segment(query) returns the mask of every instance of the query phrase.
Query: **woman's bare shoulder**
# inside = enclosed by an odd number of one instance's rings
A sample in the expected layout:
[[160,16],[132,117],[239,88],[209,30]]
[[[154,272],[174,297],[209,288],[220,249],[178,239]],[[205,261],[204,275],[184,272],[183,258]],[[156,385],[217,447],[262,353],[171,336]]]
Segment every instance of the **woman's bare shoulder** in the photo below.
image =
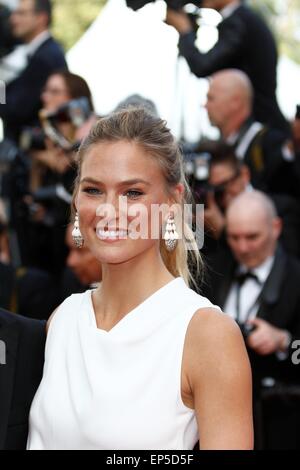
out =
[[207,335],[213,335],[213,337],[232,336],[236,335],[240,336],[240,332],[239,328],[234,320],[217,308],[213,307],[207,307],[205,308],[201,308],[196,311],[191,320],[189,327],[190,333],[205,340],[209,339]]
[[202,308],[196,311],[192,318],[187,331],[186,340],[186,348],[191,359],[198,363],[204,362],[206,370],[208,365],[213,363],[226,361],[226,358],[240,357],[244,357],[246,352],[244,342],[239,328],[235,321],[218,309],[209,307],[210,308]]

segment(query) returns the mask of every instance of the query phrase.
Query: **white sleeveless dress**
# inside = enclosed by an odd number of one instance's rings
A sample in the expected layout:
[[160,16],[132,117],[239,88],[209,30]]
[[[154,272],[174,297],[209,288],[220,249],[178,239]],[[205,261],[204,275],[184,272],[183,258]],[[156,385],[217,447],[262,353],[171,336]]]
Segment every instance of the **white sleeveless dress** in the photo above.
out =
[[210,302],[187,287],[183,279],[179,277],[162,287],[130,312],[108,332],[97,328],[90,290],[82,294],[74,294],[63,302],[51,321],[46,344],[44,375],[31,407],[30,416],[30,426],[27,449],[102,449],[106,450],[125,449],[147,449],[188,450],[193,448],[198,439],[198,433],[195,412],[183,404],[181,396],[181,367],[184,343],[187,327],[194,313],[200,308],[213,306]]

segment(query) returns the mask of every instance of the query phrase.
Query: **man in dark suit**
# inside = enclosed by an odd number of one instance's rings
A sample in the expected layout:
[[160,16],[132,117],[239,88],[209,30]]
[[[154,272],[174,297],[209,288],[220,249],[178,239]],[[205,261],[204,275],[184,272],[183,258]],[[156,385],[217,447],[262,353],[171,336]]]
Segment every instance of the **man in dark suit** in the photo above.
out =
[[23,126],[30,126],[36,124],[38,117],[38,112],[41,107],[40,96],[48,76],[55,70],[67,67],[62,49],[54,39],[50,36],[49,28],[51,21],[51,5],[50,0],[20,0],[18,8],[12,14],[11,19],[12,31],[15,37],[22,40],[27,46],[27,54],[28,62],[27,66],[19,76],[7,85],[6,94],[6,104],[0,106],[0,116],[4,122],[5,137],[18,141],[21,130]]
[[[284,133],[276,129],[264,125],[260,122],[251,119],[253,90],[250,80],[244,72],[236,69],[225,69],[212,75],[208,89],[206,107],[211,124],[219,129],[221,136],[221,141],[232,146],[239,160],[246,163],[250,170],[251,182],[255,188],[268,192],[287,193],[299,196],[299,179],[295,174],[295,156],[291,148],[291,143]],[[202,147],[206,146],[204,141]]]
[[[207,194],[206,205],[204,216],[205,228],[214,239],[220,242],[221,246],[226,245],[225,230],[226,221],[225,216],[226,210],[234,198],[245,191],[253,191],[253,187],[250,183],[251,177],[248,166],[237,158],[232,148],[224,145],[217,145],[211,152],[212,157],[210,161],[209,182],[211,191]],[[280,241],[286,251],[300,258],[300,208],[297,200],[287,194],[269,193],[269,196],[272,200],[276,208],[278,215],[282,220],[282,228]],[[206,242],[205,247],[207,252],[218,249],[218,245],[211,243],[211,250],[209,250]]]
[[245,72],[251,80],[254,90],[254,118],[260,122],[270,124],[274,127],[289,132],[289,127],[278,106],[276,98],[276,85],[277,51],[274,39],[265,22],[255,13],[241,2],[234,0],[203,0],[200,6],[214,9],[222,15],[223,19],[218,26],[219,37],[215,46],[206,53],[201,53],[195,45],[195,33],[189,17],[182,11],[175,11],[168,8],[167,23],[175,27],[180,34],[179,45],[179,50],[181,54],[187,61],[192,72],[199,77],[206,77],[219,70],[227,68],[237,68]]
[[58,293],[59,289],[55,281],[48,272],[33,267],[27,268],[16,268],[9,264],[0,263],[0,283],[1,287],[0,294],[0,307],[20,314],[25,313],[27,317],[44,320],[48,319],[50,315],[58,304]]
[[281,229],[281,224],[271,200],[259,191],[245,192],[233,200],[227,212],[226,222],[227,238],[233,257],[224,252],[219,264],[219,272],[215,269],[214,277],[211,281],[213,294],[211,299],[222,307],[225,312],[237,320],[244,334],[253,373],[254,391],[254,405],[257,428],[263,432],[264,441],[259,444],[266,448],[297,448],[300,444],[297,428],[300,417],[300,366],[292,363],[294,341],[300,339],[300,293],[299,289],[300,265],[296,259],[285,254],[277,244]]
[[25,449],[26,445],[28,430],[28,416],[32,400],[41,380],[44,360],[45,328],[45,322],[30,319],[14,314],[8,312],[1,309],[0,312],[0,450],[14,450]]

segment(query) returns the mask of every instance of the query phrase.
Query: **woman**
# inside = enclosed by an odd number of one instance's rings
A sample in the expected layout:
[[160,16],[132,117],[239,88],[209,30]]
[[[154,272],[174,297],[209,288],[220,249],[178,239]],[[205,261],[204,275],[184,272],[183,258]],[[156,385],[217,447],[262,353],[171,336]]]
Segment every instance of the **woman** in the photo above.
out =
[[93,105],[91,92],[85,80],[82,77],[65,70],[54,72],[49,76],[41,96],[41,100],[43,105],[43,109],[49,112],[55,112],[60,106],[73,99],[84,97],[88,99],[90,108],[93,112]]
[[[177,240],[173,217],[178,207],[184,204],[186,189],[180,153],[174,139],[163,121],[141,109],[131,108],[100,119],[80,148],[78,162],[78,176],[74,190],[75,225],[73,236],[77,244],[85,243],[102,264],[102,284],[95,290],[73,295],[64,301],[49,321],[44,377],[31,409],[28,449],[192,449],[200,436],[201,449],[252,449],[251,381],[248,359],[238,327],[209,302],[187,287],[190,277],[187,264],[187,252],[182,239]],[[136,236],[137,228],[150,227],[156,223],[152,208],[159,204],[173,209],[166,212],[167,225],[158,220],[163,237]]]
[[[65,105],[72,100],[82,98],[86,98],[91,114],[80,127],[75,129],[71,122],[58,122],[56,125],[57,128],[64,137],[71,140],[78,141],[87,135],[96,118],[93,105],[91,92],[87,83],[83,78],[66,70],[62,70],[53,73],[48,79],[41,95],[42,107],[40,114],[42,121],[47,116],[57,112],[61,106]],[[54,173],[63,174],[70,166],[70,156],[61,148],[54,143],[50,139],[46,139],[46,150],[35,150],[32,154],[33,159],[43,164],[45,168],[51,169]]]

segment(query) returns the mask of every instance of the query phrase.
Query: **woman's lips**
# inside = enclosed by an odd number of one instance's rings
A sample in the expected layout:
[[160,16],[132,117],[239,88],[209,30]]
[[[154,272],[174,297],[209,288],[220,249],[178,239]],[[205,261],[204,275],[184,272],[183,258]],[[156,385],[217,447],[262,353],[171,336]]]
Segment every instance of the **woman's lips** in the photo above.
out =
[[99,229],[100,228],[96,229],[96,233],[97,237],[101,240],[107,241],[111,241],[127,239],[128,237],[128,230],[119,229],[115,230],[109,230]]

